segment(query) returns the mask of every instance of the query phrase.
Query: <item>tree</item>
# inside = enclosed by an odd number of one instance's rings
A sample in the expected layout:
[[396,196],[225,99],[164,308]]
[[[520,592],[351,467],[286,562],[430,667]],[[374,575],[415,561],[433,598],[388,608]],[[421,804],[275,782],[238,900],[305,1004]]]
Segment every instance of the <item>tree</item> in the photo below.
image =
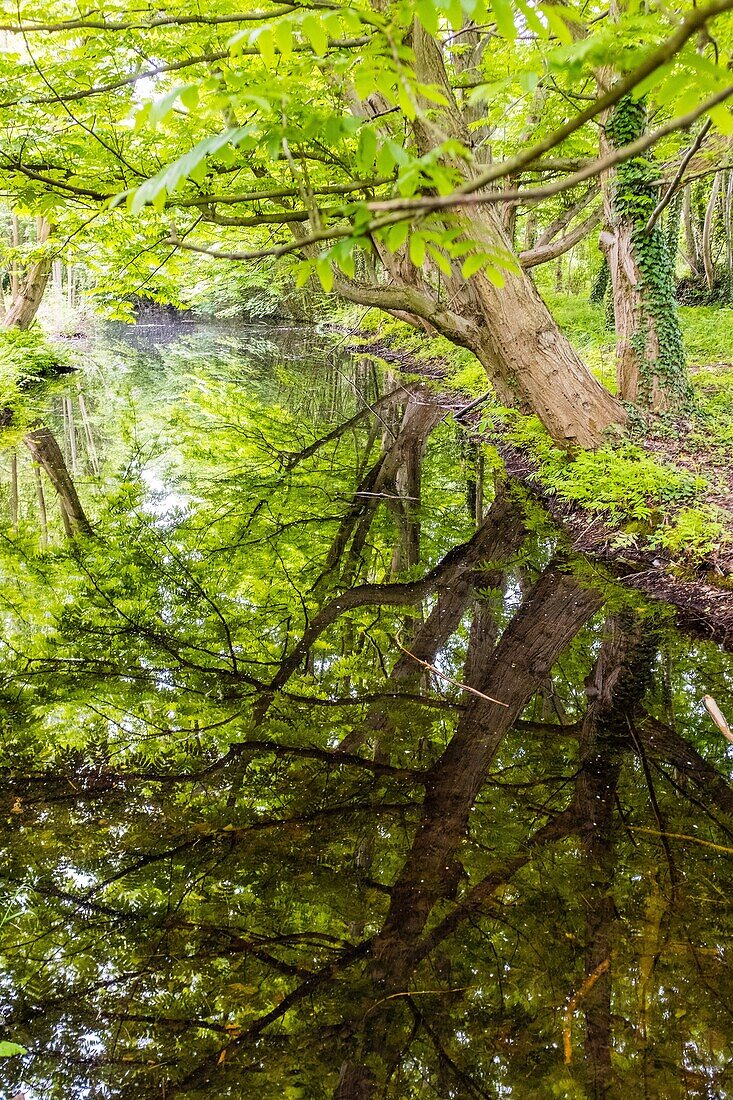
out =
[[[489,13],[480,0],[470,11],[434,3],[319,9],[286,4],[272,12],[216,10],[196,17],[166,11],[143,19],[110,10],[104,17],[8,19],[5,29],[34,43],[8,66],[4,165],[11,186],[63,208],[103,203],[126,190],[132,214],[143,214],[161,262],[169,249],[196,250],[244,263],[266,256],[300,256],[299,280],[315,271],[326,288],[362,305],[379,307],[471,349],[483,363],[502,401],[537,415],[562,445],[594,446],[607,426],[624,421],[623,408],[592,377],[552,319],[517,257],[502,208],[535,203],[585,184],[592,177],[643,152],[710,111],[724,129],[730,118],[722,104],[730,94],[725,65],[700,64],[695,35],[729,7],[727,0],[688,10],[678,28],[661,13],[624,13],[612,27],[595,12],[584,15],[569,7],[499,5]],[[592,152],[591,123],[630,94],[661,98],[654,128],[598,159]],[[621,74],[605,93],[586,102],[574,96],[601,63]],[[506,123],[508,106],[517,98],[531,107]],[[70,44],[63,67],[54,60],[60,41]],[[243,235],[250,245],[232,250],[227,241]],[[45,138],[63,120],[63,140]],[[660,355],[674,355],[665,332]],[[141,104],[140,89],[159,94]],[[523,180],[540,175],[542,183],[526,187]],[[565,119],[567,99],[579,106]]]

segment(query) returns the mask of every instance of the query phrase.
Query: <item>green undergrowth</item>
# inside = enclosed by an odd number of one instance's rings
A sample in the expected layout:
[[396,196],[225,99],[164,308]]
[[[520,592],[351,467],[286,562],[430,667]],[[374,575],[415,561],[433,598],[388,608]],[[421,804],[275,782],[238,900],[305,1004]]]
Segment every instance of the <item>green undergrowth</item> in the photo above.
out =
[[[537,418],[522,415],[513,410],[493,406],[484,414],[484,429],[496,430],[526,453],[536,466],[536,484],[567,502],[584,509],[591,517],[602,517],[613,530],[613,546],[617,549],[665,551],[681,564],[699,565],[728,539],[723,512],[705,499],[714,490],[705,471],[705,455],[726,453],[733,444],[733,371],[713,367],[692,372],[696,396],[695,409],[682,430],[678,417],[659,418],[654,425],[655,436],[669,439],[671,452],[677,451],[681,435],[686,453],[701,454],[700,473],[690,471],[641,446],[648,425],[642,421],[621,438],[611,441],[595,452],[583,452],[573,457],[554,445]],[[442,389],[454,389],[471,398],[487,392],[486,372],[471,353],[440,337],[419,332],[405,323],[372,310],[360,318],[357,346],[368,347],[378,342],[403,355],[407,363],[402,372],[410,375],[409,361],[415,362],[414,376],[422,378],[420,367],[438,368],[441,376],[433,381]],[[604,308],[581,298],[546,294],[549,307],[579,353],[610,389],[615,389],[614,336],[607,326]],[[690,362],[733,360],[733,309],[692,307],[679,310]]]
[[[588,365],[611,387],[615,382],[615,340],[613,331],[607,326],[605,305],[592,303],[582,296],[572,296],[543,292],[543,296],[557,321]],[[733,308],[719,307],[681,307],[678,311],[688,363],[695,365],[733,361]]]
[[24,331],[16,329],[0,329],[0,407],[12,406],[36,382],[53,378],[72,369],[65,354],[48,340],[39,329]]
[[696,564],[719,548],[725,534],[722,512],[705,501],[709,486],[706,478],[667,463],[629,439],[609,443],[594,452],[583,451],[573,456],[554,445],[539,420],[504,408],[493,408],[484,415],[481,430],[493,432],[499,427],[503,437],[522,449],[536,465],[535,482],[564,501],[576,505],[605,520],[615,531],[612,544],[615,549],[662,550],[683,562]]

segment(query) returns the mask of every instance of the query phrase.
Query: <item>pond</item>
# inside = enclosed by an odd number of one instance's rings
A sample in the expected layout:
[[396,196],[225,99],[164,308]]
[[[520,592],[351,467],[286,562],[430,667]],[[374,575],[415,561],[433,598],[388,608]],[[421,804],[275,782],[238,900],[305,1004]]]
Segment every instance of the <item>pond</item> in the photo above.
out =
[[289,1098],[722,1098],[733,1095],[731,946],[733,847],[733,764],[723,716],[733,717],[732,657],[716,644],[680,633],[672,610],[616,583],[599,563],[575,553],[529,491],[504,477],[497,456],[452,419],[450,402],[311,329],[240,329],[179,325],[108,331],[78,353],[85,369],[29,396],[29,409],[6,430],[1,466],[2,812],[0,1043],[0,1091],[25,1100]]

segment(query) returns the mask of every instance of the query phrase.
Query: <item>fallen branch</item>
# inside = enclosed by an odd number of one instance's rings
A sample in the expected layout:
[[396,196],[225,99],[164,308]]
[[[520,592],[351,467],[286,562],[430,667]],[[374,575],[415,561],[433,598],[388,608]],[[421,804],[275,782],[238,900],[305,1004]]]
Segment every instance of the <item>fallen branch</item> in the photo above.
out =
[[733,733],[730,728],[729,724],[713,697],[706,694],[703,698],[703,702],[706,709],[713,721],[729,742],[733,744]]

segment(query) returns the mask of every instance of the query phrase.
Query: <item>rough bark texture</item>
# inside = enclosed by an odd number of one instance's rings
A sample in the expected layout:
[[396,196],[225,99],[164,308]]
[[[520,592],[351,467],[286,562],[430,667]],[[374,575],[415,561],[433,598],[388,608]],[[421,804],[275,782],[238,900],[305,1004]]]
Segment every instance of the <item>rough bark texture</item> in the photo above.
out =
[[[635,158],[602,177],[605,227],[600,236],[600,245],[607,259],[611,282],[616,335],[616,369],[618,393],[623,400],[644,405],[656,412],[677,407],[689,392],[684,351],[676,310],[673,260],[669,253],[667,241],[658,224],[647,230],[647,222],[655,207],[658,195],[654,180],[655,173],[649,162],[641,158]],[[605,123],[601,138],[600,151],[602,155],[641,136],[647,126],[644,103],[625,99],[620,102]],[[613,73],[599,73],[599,82],[609,82]]]
[[[458,627],[469,605],[476,588],[495,587],[504,573],[497,563],[504,563],[519,550],[524,538],[524,513],[504,491],[500,491],[481,526],[465,549],[464,554],[450,565],[441,576],[434,590],[437,598],[425,622],[420,626],[409,644],[409,653],[405,652],[397,660],[389,676],[388,687],[394,689],[417,685],[425,672],[419,661],[432,663],[438,653]],[[340,744],[341,751],[353,752],[367,737],[384,734],[391,726],[389,713],[381,706],[374,706],[362,726],[352,731]],[[485,662],[488,645],[478,657]],[[469,647],[469,654],[475,654],[475,644]],[[492,563],[492,569],[482,568],[484,564]]]
[[92,534],[93,530],[80,502],[73,480],[68,470],[61,450],[55,438],[48,428],[38,428],[25,435],[25,443],[32,456],[46,473],[58,495],[66,535],[71,536],[81,533]]
[[605,640],[586,683],[587,707],[581,731],[581,768],[573,803],[574,814],[589,876],[589,883],[583,892],[586,945],[585,961],[586,981],[593,975],[599,974],[583,998],[586,1031],[584,1048],[587,1095],[594,1100],[606,1100],[613,1092],[611,1001],[613,952],[616,916],[613,887],[615,861],[612,834],[616,796],[623,754],[631,745],[631,730],[636,712],[650,680],[655,644],[643,620],[626,615],[617,615],[607,619]]
[[[18,281],[17,291],[13,296],[4,319],[4,327],[13,327],[23,330],[28,329],[34,320],[40,306],[51,271],[51,258],[44,258],[29,265],[23,278]],[[38,228],[37,243],[42,244],[47,241],[51,231],[51,225],[44,219],[38,219]]]

